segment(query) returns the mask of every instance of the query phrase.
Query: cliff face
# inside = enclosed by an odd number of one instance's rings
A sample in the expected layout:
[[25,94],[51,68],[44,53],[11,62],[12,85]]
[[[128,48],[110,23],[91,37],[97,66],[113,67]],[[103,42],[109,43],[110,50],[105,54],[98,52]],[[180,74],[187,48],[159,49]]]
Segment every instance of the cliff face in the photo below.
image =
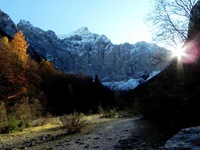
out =
[[10,17],[5,13],[4,12],[0,10],[0,34],[5,36],[6,35],[9,37],[13,37],[14,34],[18,31],[17,27]]
[[[66,69],[64,64],[65,64],[61,58],[63,54],[60,53],[58,52],[61,51],[60,45],[61,41],[59,40],[58,39],[54,32],[49,30],[50,31],[45,31],[30,24],[30,22],[21,20],[17,25],[18,29],[22,31],[24,34],[29,45],[28,51],[34,59],[40,60],[44,59],[52,62],[57,69],[62,71]],[[68,55],[66,54],[64,54],[64,55]]]
[[100,35],[90,32],[87,27],[83,27],[77,30],[61,39],[57,37],[53,31],[43,31],[42,29],[32,26],[29,22],[25,21],[21,21],[18,25],[19,30],[22,30],[27,39],[28,42],[35,51],[40,57],[48,60],[52,62],[58,70],[71,73],[78,73],[81,71],[86,75],[94,76],[97,74],[102,81],[116,81],[127,80],[131,78],[138,78],[145,73],[151,73],[156,70],[161,70],[167,65],[166,61],[158,65],[154,65],[158,61],[152,58],[159,56],[159,51],[164,49],[154,44],[143,42],[139,42],[135,44],[130,44],[128,43],[117,45],[112,44],[110,40],[104,35]]
[[163,59],[164,61],[160,63],[156,63],[158,62],[157,58],[163,57],[161,52],[166,50],[152,43],[140,42],[135,44],[123,43],[125,44],[116,45],[112,44],[110,40],[104,35],[100,35],[95,33],[90,32],[87,27],[83,27],[60,39],[52,30],[46,31],[34,26],[29,22],[21,20],[16,26],[7,14],[6,14],[1,11],[1,23],[0,30],[6,35],[12,37],[19,29],[23,32],[29,45],[28,51],[31,56],[35,59],[39,61],[45,59],[52,62],[57,70],[69,73],[77,73],[82,72],[86,75],[95,77],[96,73],[102,82],[115,81],[126,81],[132,78],[139,78],[145,74],[150,74],[155,71],[162,71],[168,64],[165,57]]

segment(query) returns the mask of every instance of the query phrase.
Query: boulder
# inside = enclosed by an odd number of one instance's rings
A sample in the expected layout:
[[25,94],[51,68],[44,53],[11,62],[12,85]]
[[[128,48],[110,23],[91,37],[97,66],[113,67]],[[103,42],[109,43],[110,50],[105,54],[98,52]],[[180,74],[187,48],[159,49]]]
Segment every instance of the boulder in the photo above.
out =
[[165,149],[169,150],[188,149],[199,150],[200,148],[200,140],[199,142],[200,136],[200,126],[198,126],[196,127],[184,128],[182,129],[170,139],[167,141],[165,145],[164,144]]

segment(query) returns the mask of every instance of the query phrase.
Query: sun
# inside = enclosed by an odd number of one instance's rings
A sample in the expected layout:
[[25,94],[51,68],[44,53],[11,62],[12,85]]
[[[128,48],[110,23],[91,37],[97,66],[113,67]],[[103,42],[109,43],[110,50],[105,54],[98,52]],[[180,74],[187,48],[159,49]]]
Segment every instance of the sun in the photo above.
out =
[[187,64],[196,63],[200,58],[200,46],[195,42],[192,41],[188,42],[183,44],[185,45],[178,45],[175,49],[171,50],[169,51],[171,51],[171,55],[170,59],[177,58],[178,65],[179,64]]
[[171,50],[173,59],[175,56],[180,63],[181,61],[183,56],[184,58],[185,54],[186,56],[185,49],[182,45],[179,45],[175,48],[177,49]]
[[184,49],[183,48],[179,48],[173,51],[173,55],[177,57],[178,59],[179,61],[183,55],[184,57],[185,52],[184,54]]

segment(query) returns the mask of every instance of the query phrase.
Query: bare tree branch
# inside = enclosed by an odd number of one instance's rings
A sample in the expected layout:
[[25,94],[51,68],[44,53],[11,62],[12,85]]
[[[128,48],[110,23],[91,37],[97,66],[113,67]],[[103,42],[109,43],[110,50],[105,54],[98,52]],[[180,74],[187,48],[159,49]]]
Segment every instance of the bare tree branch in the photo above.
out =
[[161,43],[165,45],[171,45],[174,47],[179,44],[185,42],[187,38],[187,34],[191,10],[198,0],[152,0],[153,4],[152,10],[148,15],[146,18],[147,23],[150,23],[150,27],[152,31],[153,35],[153,39],[156,43],[161,44]]

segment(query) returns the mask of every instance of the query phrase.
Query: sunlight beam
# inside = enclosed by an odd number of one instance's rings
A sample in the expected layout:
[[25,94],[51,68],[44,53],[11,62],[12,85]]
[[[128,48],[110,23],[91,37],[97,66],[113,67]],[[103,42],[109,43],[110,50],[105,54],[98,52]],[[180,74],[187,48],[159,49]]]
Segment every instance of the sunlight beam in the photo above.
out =
[[178,61],[178,62],[182,62],[182,58],[186,55],[184,47],[181,45],[179,45],[175,48],[177,49],[171,50],[172,54],[172,58],[176,57]]
[[171,50],[172,54],[171,58],[172,57],[173,58],[177,58],[179,65],[180,63],[184,64],[195,63],[198,59],[200,54],[199,52],[199,48],[195,43],[191,42],[187,43],[183,45],[178,45],[176,49],[175,50]]

